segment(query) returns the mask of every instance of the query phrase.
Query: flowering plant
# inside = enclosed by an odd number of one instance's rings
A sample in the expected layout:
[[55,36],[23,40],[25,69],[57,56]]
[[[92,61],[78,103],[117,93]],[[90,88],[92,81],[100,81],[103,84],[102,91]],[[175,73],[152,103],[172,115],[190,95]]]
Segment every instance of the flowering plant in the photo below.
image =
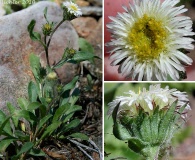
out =
[[[93,62],[95,57],[94,53],[87,51],[85,46],[85,51],[78,51],[72,48],[65,48],[62,58],[57,62],[53,64],[50,64],[49,46],[53,35],[60,25],[65,21],[69,21],[81,15],[81,12],[77,5],[70,2],[70,5],[64,4],[63,9],[63,16],[61,21],[57,24],[48,20],[47,13],[47,8],[44,9],[44,15],[46,22],[42,27],[42,34],[34,31],[34,27],[37,21],[32,20],[28,26],[28,31],[31,39],[40,43],[44,47],[47,64],[46,67],[41,65],[39,57],[32,53],[30,56],[30,64],[35,81],[28,82],[28,98],[19,98],[18,103],[19,109],[18,109],[8,102],[7,106],[9,113],[7,116],[3,111],[0,111],[0,134],[1,138],[0,145],[0,157],[7,159],[11,159],[15,160],[20,159],[24,159],[40,157],[53,157],[54,159],[59,158],[67,159],[65,156],[60,154],[54,155],[43,148],[44,144],[49,142],[53,142],[59,145],[58,140],[68,140],[75,143],[71,138],[78,138],[82,140],[88,140],[88,136],[82,133],[78,132],[78,128],[81,124],[81,120],[73,117],[76,111],[82,111],[82,106],[77,105],[76,103],[79,98],[80,94],[78,83],[80,76],[76,75],[68,84],[62,84],[59,79],[55,69],[60,67],[67,63],[79,63],[86,60]],[[88,46],[92,47],[87,41]]]

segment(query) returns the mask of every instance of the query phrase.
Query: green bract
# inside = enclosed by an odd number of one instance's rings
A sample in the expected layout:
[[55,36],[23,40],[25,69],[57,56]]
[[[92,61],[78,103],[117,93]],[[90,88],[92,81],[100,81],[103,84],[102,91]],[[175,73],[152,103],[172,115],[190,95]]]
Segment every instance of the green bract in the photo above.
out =
[[116,97],[113,101],[108,104],[110,107],[108,114],[112,116],[114,124],[113,128],[113,132],[114,136],[120,140],[128,140],[128,146],[130,149],[146,158],[147,160],[151,160],[158,159],[166,153],[167,148],[171,145],[170,143],[173,136],[178,129],[178,126],[180,126],[183,119],[185,120],[187,116],[187,112],[191,109],[189,103],[188,97],[185,92],[181,92],[176,89],[169,89],[168,85],[164,88],[161,88],[160,84],[153,84],[155,85],[150,85],[148,91],[145,87],[141,90],[139,87],[139,92],[135,92],[130,90],[124,94],[126,95]]

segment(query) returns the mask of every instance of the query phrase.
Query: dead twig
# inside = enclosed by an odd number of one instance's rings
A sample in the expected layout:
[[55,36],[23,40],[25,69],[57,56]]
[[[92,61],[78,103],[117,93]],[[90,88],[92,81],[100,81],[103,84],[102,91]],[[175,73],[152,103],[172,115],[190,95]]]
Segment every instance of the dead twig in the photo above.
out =
[[82,147],[78,146],[77,147],[87,156],[90,160],[94,160],[93,159]]
[[82,125],[85,121],[87,117],[89,109],[89,106],[87,104],[87,109],[84,117],[81,121],[81,123]]
[[98,151],[88,146],[82,144],[74,140],[70,139],[68,140],[70,141],[76,145],[87,149],[98,153]]
[[100,159],[101,160],[103,159],[103,155],[101,151],[97,145],[90,139],[87,141],[98,151]]

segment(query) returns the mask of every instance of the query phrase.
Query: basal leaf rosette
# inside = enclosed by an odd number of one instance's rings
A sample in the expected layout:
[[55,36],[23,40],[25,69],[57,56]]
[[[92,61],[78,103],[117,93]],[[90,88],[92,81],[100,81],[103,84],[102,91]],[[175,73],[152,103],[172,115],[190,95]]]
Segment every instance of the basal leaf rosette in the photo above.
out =
[[121,13],[118,13],[116,17],[109,17],[112,22],[106,25],[111,33],[111,41],[106,45],[111,48],[110,53],[111,65],[114,66],[119,65],[118,72],[127,78],[131,78],[138,81],[147,80],[149,81],[154,80],[167,80],[169,76],[174,80],[180,80],[186,78],[185,73],[185,65],[192,65],[192,59],[186,55],[185,51],[195,49],[191,42],[195,41],[189,37],[195,34],[192,31],[192,21],[189,17],[180,15],[188,10],[183,6],[176,6],[180,0],[164,0],[161,4],[161,0],[134,0],[134,4],[129,4],[129,7],[123,6],[125,12]]
[[113,129],[113,133],[115,137],[121,140],[128,140],[128,145],[130,149],[142,155],[148,159],[148,160],[152,160],[161,156],[165,154],[165,150],[170,146],[170,142],[174,134],[185,120],[187,117],[187,112],[191,109],[190,107],[188,98],[185,92],[181,92],[176,89],[169,89],[169,87],[161,88],[160,84],[155,85],[151,85],[147,91],[145,88],[137,93],[133,91],[126,92],[127,96],[120,96],[108,104],[110,108],[109,107],[108,115],[112,115],[114,123]]

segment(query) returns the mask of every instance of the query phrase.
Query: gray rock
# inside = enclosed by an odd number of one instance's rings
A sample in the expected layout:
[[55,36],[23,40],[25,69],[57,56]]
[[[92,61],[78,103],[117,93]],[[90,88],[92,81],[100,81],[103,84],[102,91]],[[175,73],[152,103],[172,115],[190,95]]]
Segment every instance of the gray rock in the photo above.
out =
[[5,14],[6,12],[4,8],[2,7],[4,6],[1,2],[0,5],[0,16],[6,15]]
[[102,6],[102,0],[87,0],[87,1],[96,6]]
[[[44,51],[43,47],[37,42],[32,41],[29,37],[29,33],[27,31],[27,27],[31,20],[35,18],[36,22],[35,31],[41,32],[41,28],[43,23],[45,23],[43,12],[44,8],[48,6],[48,19],[52,21],[57,22],[61,21],[62,17],[62,11],[59,6],[54,3],[50,2],[39,2],[26,9],[0,18],[0,24],[1,28],[0,33],[0,82],[0,108],[5,107],[5,103],[8,101],[15,103],[17,97],[26,96],[26,87],[30,79],[33,79],[29,64],[29,54],[34,53],[41,57],[41,61],[44,66],[46,63],[45,58]],[[56,32],[53,37],[49,50],[50,62],[51,64],[58,61],[61,57],[66,46],[73,47],[74,49],[78,49],[78,36],[75,30],[72,26],[70,22],[65,22]],[[62,69],[58,70],[61,80],[66,83],[70,81],[76,73],[77,68],[78,67],[72,64],[68,64]]]
[[[15,98],[18,97],[23,96],[23,98],[26,94],[26,86],[20,83],[23,82],[18,79],[20,79],[19,76],[15,76],[13,72],[8,68],[4,66],[0,66],[0,93],[0,106],[1,110],[6,111],[5,107],[8,102],[13,103],[11,104],[16,105],[16,103]],[[24,76],[23,78],[25,78]]]
[[102,16],[102,7],[98,7],[94,6],[93,7],[91,6],[87,6],[85,7],[81,7],[82,15],[86,16],[90,16],[88,15],[93,16]]

